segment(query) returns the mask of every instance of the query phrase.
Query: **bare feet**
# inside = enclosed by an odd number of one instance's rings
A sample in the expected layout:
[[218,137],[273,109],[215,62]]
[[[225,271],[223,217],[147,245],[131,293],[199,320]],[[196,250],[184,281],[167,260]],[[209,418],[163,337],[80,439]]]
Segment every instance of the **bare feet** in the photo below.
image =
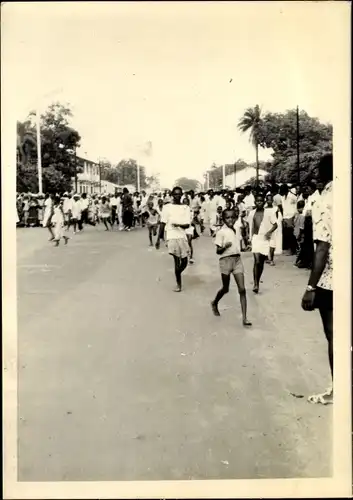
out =
[[212,300],[211,305],[212,311],[215,316],[220,316],[219,310],[218,309],[218,305],[213,301]]
[[256,295],[257,294],[259,293],[259,287],[254,286],[253,291]]
[[243,326],[252,326],[252,323],[247,319],[243,319]]
[[182,289],[181,286],[177,285],[175,289],[172,291],[177,292],[181,292]]

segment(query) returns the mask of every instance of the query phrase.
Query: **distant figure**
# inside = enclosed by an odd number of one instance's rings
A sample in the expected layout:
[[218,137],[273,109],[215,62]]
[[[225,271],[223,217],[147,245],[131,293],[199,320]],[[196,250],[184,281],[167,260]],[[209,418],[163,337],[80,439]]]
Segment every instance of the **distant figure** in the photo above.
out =
[[124,228],[125,230],[130,231],[132,227],[133,223],[134,214],[133,207],[133,201],[132,197],[129,192],[129,191],[126,187],[123,189],[122,202],[122,216]]

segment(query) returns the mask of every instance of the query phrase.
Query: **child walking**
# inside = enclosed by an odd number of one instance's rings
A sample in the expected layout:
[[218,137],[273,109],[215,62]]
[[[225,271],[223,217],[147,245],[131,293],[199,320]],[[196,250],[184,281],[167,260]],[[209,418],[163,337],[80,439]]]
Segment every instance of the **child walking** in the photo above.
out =
[[211,303],[212,310],[215,316],[220,316],[218,305],[223,296],[229,292],[230,276],[232,273],[237,285],[240,298],[243,326],[251,326],[251,322],[247,318],[247,302],[244,278],[244,269],[240,254],[241,252],[240,247],[241,233],[236,223],[236,214],[234,210],[224,210],[223,215],[224,226],[217,232],[215,239],[216,251],[219,256],[219,264],[221,275],[222,287],[217,293],[215,298]]
[[143,216],[146,223],[148,229],[149,239],[150,246],[153,246],[153,236],[155,237],[157,236],[157,232],[158,226],[160,219],[160,215],[157,209],[154,208],[153,200],[149,200],[147,204],[147,210],[144,212]]
[[[100,205],[99,210],[100,214],[100,218],[103,222],[105,226],[107,232],[108,231],[112,228],[110,217],[111,217],[111,208],[109,202],[108,202],[106,197],[103,196]],[[110,229],[109,228],[110,225]]]

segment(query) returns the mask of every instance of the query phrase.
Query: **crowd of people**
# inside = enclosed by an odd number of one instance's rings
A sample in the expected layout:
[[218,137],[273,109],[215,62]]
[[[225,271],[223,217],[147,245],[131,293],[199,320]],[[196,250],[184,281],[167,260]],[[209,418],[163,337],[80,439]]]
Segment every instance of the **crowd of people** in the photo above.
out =
[[[162,240],[174,261],[176,292],[182,292],[182,274],[188,265],[194,263],[194,252],[193,241],[203,234],[209,235],[214,241],[218,257],[222,286],[211,303],[212,312],[216,316],[220,316],[218,305],[223,296],[229,292],[230,276],[234,276],[239,293],[243,325],[252,326],[247,316],[247,301],[241,252],[253,252],[253,293],[258,294],[265,265],[274,266],[276,256],[286,252],[293,257],[293,263],[296,267],[312,270],[302,302],[302,308],[307,311],[318,309],[322,319],[323,327],[328,343],[330,368],[333,377],[333,303],[332,280],[332,155],[325,155],[319,163],[317,180],[301,186],[259,184],[256,188],[247,185],[244,189],[226,190],[216,190],[210,189],[206,192],[183,191],[179,186],[170,191],[148,194],[144,191],[130,194],[126,187],[121,193],[97,195],[70,193],[41,195],[17,194],[17,224],[25,227],[42,226],[48,229],[50,239],[57,247],[62,239],[66,245],[71,235],[82,231],[87,223],[94,226],[103,224],[106,231],[117,230],[130,231],[138,227],[147,227],[149,245],[159,249]],[[332,402],[333,388],[322,394],[311,396],[311,402],[326,404]]]

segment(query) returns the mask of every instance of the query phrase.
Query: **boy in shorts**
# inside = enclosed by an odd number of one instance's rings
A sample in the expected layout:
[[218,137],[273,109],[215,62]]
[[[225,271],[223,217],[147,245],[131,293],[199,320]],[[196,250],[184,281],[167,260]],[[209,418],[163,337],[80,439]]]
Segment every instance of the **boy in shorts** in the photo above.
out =
[[215,298],[211,303],[212,310],[215,316],[220,316],[218,308],[218,304],[222,297],[229,292],[230,276],[232,273],[238,287],[243,321],[243,326],[251,326],[251,322],[247,318],[247,303],[244,279],[244,269],[240,254],[240,250],[241,233],[239,225],[236,225],[236,214],[234,210],[224,210],[223,215],[224,226],[217,232],[215,239],[216,251],[220,257],[219,262],[222,283],[222,287],[217,293]]

